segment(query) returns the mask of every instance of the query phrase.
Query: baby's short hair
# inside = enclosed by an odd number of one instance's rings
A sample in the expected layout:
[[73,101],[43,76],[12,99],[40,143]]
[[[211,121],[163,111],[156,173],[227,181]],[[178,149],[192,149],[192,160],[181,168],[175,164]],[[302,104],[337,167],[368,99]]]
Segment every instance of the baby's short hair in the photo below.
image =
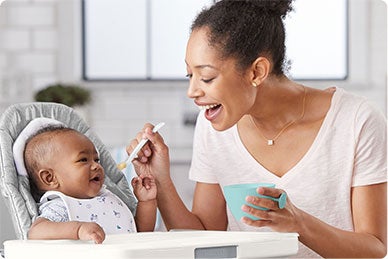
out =
[[43,193],[38,187],[38,173],[41,168],[43,162],[47,157],[49,153],[53,151],[50,141],[53,137],[59,134],[72,131],[79,132],[75,130],[61,125],[50,125],[39,130],[34,134],[27,139],[23,155],[26,170],[28,174],[30,183],[31,192],[35,200],[35,201],[39,202],[40,198]]

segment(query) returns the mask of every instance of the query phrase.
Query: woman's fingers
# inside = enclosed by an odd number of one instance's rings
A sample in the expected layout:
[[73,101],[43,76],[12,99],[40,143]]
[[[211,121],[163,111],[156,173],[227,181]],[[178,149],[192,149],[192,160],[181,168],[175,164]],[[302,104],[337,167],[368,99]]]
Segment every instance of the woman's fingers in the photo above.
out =
[[[266,226],[271,228],[275,231],[284,232],[296,232],[299,224],[298,218],[300,218],[299,210],[293,205],[291,201],[283,190],[279,189],[271,188],[260,188],[256,191],[261,195],[269,196],[270,198],[251,196],[247,196],[248,205],[243,205],[242,208],[243,211],[259,219],[255,220],[247,217],[242,217],[241,221],[246,224],[257,227],[262,227]],[[286,203],[285,207],[279,208],[279,204],[278,200],[282,200],[281,204],[282,203]],[[266,209],[259,209],[252,206],[255,206],[264,208]]]
[[257,190],[258,194],[262,195],[269,196],[276,198],[279,198],[280,196],[284,191],[280,189],[274,188],[263,187],[259,187]]
[[[129,156],[130,155],[138,144],[144,139],[148,139],[145,134],[145,131],[149,131],[150,129],[151,133],[154,126],[148,123],[143,127],[142,131],[137,134],[135,139],[132,140],[129,145],[126,149],[126,150]],[[144,163],[148,161],[148,157],[150,157],[152,153],[151,148],[150,148],[148,143],[147,143],[138,151],[137,156],[134,160],[138,160]]]
[[261,187],[257,189],[258,194],[262,196],[266,196],[268,197],[251,196],[247,196],[246,199],[247,202],[254,205],[259,207],[263,207],[272,210],[276,210],[284,208],[284,203],[285,200],[281,202],[282,204],[279,203],[279,197],[284,193],[286,193],[282,190],[280,189]]
[[[154,127],[152,124],[146,123],[141,132],[138,133],[135,139],[131,141],[129,146],[127,148],[127,153],[130,154],[138,144],[142,140],[146,139],[148,140],[141,150],[137,153],[138,157],[132,161],[137,175],[152,175],[155,177],[154,180],[159,182],[165,180],[169,180],[169,172],[170,167],[169,162],[169,155],[168,148],[163,139],[161,135],[157,132],[152,131]],[[149,186],[148,184],[145,185]]]

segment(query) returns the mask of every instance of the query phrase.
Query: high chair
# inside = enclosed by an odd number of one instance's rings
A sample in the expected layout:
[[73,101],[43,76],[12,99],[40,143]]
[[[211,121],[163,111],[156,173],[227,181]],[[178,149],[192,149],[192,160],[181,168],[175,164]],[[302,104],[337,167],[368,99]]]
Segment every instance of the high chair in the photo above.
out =
[[9,210],[17,238],[25,240],[29,229],[32,223],[38,215],[37,204],[34,200],[30,192],[29,181],[28,176],[22,175],[18,172],[13,154],[13,147],[16,140],[27,125],[34,119],[43,117],[57,121],[84,134],[89,137],[96,147],[100,156],[100,161],[105,170],[105,184],[107,188],[119,197],[129,208],[133,214],[135,214],[136,200],[126,179],[123,173],[118,170],[115,162],[108,150],[94,132],[90,128],[84,120],[71,108],[62,104],[43,102],[36,102],[32,103],[22,103],[9,106],[0,117],[0,191],[6,205]]

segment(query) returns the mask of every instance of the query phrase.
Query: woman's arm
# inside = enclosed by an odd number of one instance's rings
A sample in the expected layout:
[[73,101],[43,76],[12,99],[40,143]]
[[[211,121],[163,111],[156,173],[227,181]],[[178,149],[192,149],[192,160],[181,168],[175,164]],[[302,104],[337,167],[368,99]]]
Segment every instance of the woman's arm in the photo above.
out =
[[95,243],[102,243],[105,238],[105,234],[102,228],[97,224],[93,222],[80,222],[76,221],[60,222],[53,222],[45,218],[38,218],[32,225],[28,233],[28,239],[70,239],[79,240],[77,239],[86,240],[94,240]]
[[[255,205],[270,208],[270,211],[263,211],[246,208],[248,212],[265,220],[254,221],[244,217],[244,220],[247,224],[258,227],[265,226],[271,227],[273,230],[283,232],[295,232],[299,233],[299,240],[307,246],[319,254],[324,257],[334,257],[338,258],[349,257],[357,257],[370,258],[374,257],[381,258],[385,256],[387,252],[387,198],[386,183],[372,185],[352,188],[352,211],[354,226],[354,231],[346,231],[333,227],[297,208],[288,200],[286,208],[282,209],[278,208],[276,203],[266,199],[255,199],[248,201]],[[266,195],[277,197],[280,195],[281,190],[268,188],[263,188],[260,193]]]
[[197,183],[195,189],[192,212],[187,209],[178,194],[171,180],[169,183],[164,183],[164,186],[158,186],[158,206],[167,229],[194,229],[217,230],[226,230],[227,225],[226,206],[222,193],[218,184],[213,184]]
[[144,138],[150,139],[149,141],[139,152],[137,158],[133,160],[133,164],[138,175],[151,175],[154,177],[157,189],[157,203],[166,227],[168,229],[204,229],[204,227],[198,217],[197,217],[188,210],[179,196],[173,183],[170,176],[170,172],[169,151],[162,138],[159,133],[153,133],[152,130],[153,126],[150,124],[146,124],[141,132],[137,135],[137,139],[134,139],[127,148],[128,155],[130,154],[138,143]]
[[387,217],[386,210],[386,183],[352,188],[352,209],[354,225],[354,232],[340,230],[330,226],[308,215],[304,217],[305,222],[303,230],[300,234],[300,239],[303,243],[311,248],[324,257],[342,257],[383,258],[386,254]]
[[226,230],[227,224],[226,206],[221,189],[218,184],[213,184],[197,183],[196,186],[193,201],[193,207],[192,212],[188,210],[179,196],[170,176],[170,171],[169,154],[168,149],[159,133],[152,133],[152,125],[146,124],[142,132],[139,133],[136,140],[133,140],[127,149],[129,155],[142,138],[146,138],[150,140],[138,154],[137,158],[133,160],[137,175],[153,175],[157,188],[157,200],[158,206],[167,229],[196,229],[219,230]]

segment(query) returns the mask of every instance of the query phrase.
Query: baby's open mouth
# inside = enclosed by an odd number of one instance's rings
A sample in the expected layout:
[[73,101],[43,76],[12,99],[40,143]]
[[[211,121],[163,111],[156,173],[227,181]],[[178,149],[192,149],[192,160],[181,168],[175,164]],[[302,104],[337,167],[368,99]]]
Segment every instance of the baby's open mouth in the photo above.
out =
[[99,182],[101,178],[99,177],[101,176],[97,176],[93,177],[90,181],[92,181]]

